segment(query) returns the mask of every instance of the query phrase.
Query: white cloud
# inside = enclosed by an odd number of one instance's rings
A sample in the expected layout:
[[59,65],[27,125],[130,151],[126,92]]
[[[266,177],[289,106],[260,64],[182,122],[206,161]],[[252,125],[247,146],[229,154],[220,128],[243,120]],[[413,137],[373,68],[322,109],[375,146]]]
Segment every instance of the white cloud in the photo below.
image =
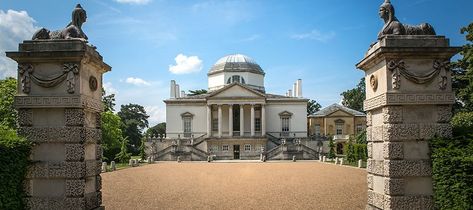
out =
[[254,34],[252,35],[241,40],[241,41],[245,42],[249,42],[254,41],[260,38],[262,36],[258,34]]
[[150,83],[140,78],[130,77],[129,77],[124,81],[127,83],[139,86],[147,86],[151,85]]
[[199,59],[198,56],[187,56],[183,54],[178,54],[175,58],[176,65],[169,65],[169,71],[174,74],[186,74],[195,72],[199,72],[202,68],[202,60]]
[[292,37],[290,38],[300,40],[304,39],[317,40],[315,41],[325,42],[331,39],[335,36],[335,32],[331,31],[326,33],[321,32],[318,30],[315,29],[307,33],[294,34],[290,36]]
[[113,94],[117,94],[118,93],[117,89],[114,88],[111,82],[107,82],[103,84],[103,87],[107,95]]
[[5,51],[14,51],[18,49],[18,43],[19,43],[26,39],[31,39],[32,35],[38,28],[34,26],[35,20],[31,17],[30,17],[26,11],[21,11],[9,10],[6,12],[0,10],[0,73],[0,78],[2,78],[11,76],[16,77],[16,73],[17,63],[14,61],[6,57]]
[[150,127],[162,122],[165,122],[165,115],[166,117],[165,109],[159,106],[144,106],[146,112],[150,117],[148,118],[149,124]]
[[116,2],[126,4],[144,5],[145,5],[151,2],[151,0],[115,0]]

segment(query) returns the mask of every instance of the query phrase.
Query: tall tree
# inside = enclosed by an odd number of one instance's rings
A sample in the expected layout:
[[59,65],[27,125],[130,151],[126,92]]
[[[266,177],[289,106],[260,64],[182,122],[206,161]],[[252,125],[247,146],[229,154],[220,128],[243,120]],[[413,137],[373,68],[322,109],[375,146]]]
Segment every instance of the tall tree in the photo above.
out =
[[148,120],[149,116],[147,115],[145,110],[143,106],[136,104],[129,104],[125,105],[121,105],[121,108],[118,114],[122,121],[122,129],[124,137],[128,137],[130,144],[131,153],[135,155],[138,154],[138,148],[141,142],[142,134],[143,129],[148,127]]
[[0,125],[2,125],[12,129],[16,129],[16,124],[17,112],[14,108],[14,97],[16,93],[17,84],[17,80],[14,78],[10,77],[0,81]]
[[473,22],[467,26],[462,28],[461,31],[462,35],[466,33],[466,39],[467,43],[463,47],[461,52],[462,58],[457,61],[452,63],[452,67],[453,77],[452,87],[455,92],[457,99],[457,103],[455,107],[455,112],[462,111],[473,112],[473,44]]
[[114,160],[115,156],[120,152],[121,142],[123,138],[123,134],[121,128],[121,123],[122,124],[121,120],[119,116],[110,111],[106,111],[101,114],[102,130],[102,141],[103,153],[105,158],[110,161]]
[[116,111],[114,110],[115,102],[115,94],[106,95],[106,92],[103,87],[102,90],[102,100],[104,108],[104,111]]
[[166,124],[167,123],[163,122],[161,123],[160,123],[154,126],[149,128],[149,129],[145,132],[149,135],[153,136],[164,135],[166,131]]
[[187,95],[191,96],[204,94],[208,92],[207,90],[203,89],[199,89],[197,90],[189,90],[189,94]]
[[366,98],[365,93],[365,82],[363,77],[354,89],[347,90],[341,93],[341,96],[343,96],[342,103],[345,106],[349,108],[363,112],[363,102]]
[[307,115],[311,115],[320,110],[321,106],[321,105],[314,100],[309,100],[307,104]]
[[121,139],[121,147],[120,152],[114,157],[121,163],[126,163],[131,157],[131,153],[128,153],[128,140],[126,137]]

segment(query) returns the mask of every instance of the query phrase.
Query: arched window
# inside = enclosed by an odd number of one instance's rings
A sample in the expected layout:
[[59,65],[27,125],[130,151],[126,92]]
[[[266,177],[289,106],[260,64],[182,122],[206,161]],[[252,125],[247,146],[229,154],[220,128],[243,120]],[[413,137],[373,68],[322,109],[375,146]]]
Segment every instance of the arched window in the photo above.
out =
[[239,75],[235,75],[231,76],[229,79],[228,77],[227,84],[234,83],[240,83],[245,84],[245,79],[244,81],[243,77],[241,77]]

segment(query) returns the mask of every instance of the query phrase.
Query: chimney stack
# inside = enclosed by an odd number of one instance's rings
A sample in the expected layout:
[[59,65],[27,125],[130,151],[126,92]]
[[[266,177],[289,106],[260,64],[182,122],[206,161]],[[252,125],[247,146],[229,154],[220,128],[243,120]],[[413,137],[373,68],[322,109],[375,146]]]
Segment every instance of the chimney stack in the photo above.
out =
[[293,97],[298,97],[297,93],[298,95],[297,91],[298,89],[297,85],[297,82],[293,84],[293,90],[292,88],[293,92]]
[[176,98],[176,91],[175,93],[176,88],[176,84],[175,80],[171,80],[170,87],[170,98]]
[[302,94],[302,79],[298,79],[296,83],[297,85],[297,97],[301,98],[303,97]]
[[289,97],[293,97],[292,92],[292,90],[290,88],[288,91],[288,95]]
[[176,98],[179,98],[180,96],[180,89],[179,84],[176,84],[175,87]]
[[181,93],[180,97],[186,97],[185,91],[181,91]]

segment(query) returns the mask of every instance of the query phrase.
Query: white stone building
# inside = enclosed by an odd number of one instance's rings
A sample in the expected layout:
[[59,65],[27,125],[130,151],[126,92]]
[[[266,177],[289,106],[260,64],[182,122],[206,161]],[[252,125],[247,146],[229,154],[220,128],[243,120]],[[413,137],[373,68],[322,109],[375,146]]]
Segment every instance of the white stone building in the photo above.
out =
[[159,157],[154,158],[159,159],[172,159],[172,155],[166,158],[166,153],[181,151],[181,158],[190,159],[201,159],[206,155],[212,156],[217,159],[259,159],[262,153],[280,145],[282,138],[293,139],[297,138],[302,139],[307,137],[307,113],[306,108],[308,100],[302,97],[302,80],[297,80],[293,86],[293,90],[289,90],[285,95],[278,95],[266,93],[264,83],[265,72],[253,59],[240,54],[226,56],[218,60],[208,72],[208,93],[191,96],[179,90],[179,86],[173,79],[170,89],[170,98],[164,101],[166,105],[166,138],[160,142],[170,141],[176,148],[166,150],[169,146],[165,144],[156,149]]

